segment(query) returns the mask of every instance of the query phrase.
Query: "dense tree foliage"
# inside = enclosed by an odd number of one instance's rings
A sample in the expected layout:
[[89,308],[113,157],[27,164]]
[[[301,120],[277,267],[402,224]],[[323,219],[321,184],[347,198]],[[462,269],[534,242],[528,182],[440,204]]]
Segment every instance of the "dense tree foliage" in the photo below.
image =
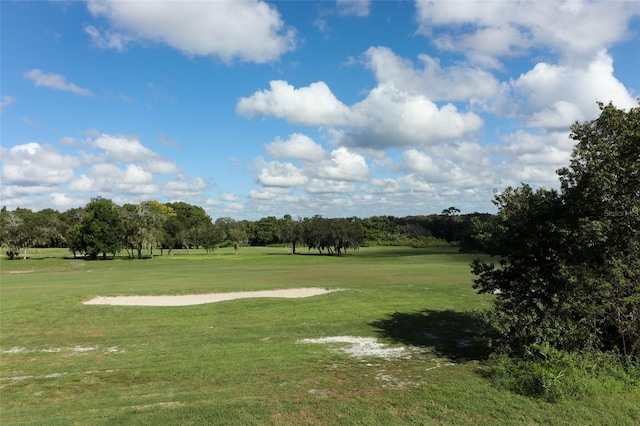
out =
[[125,230],[120,212],[117,206],[110,200],[98,197],[92,199],[85,208],[84,216],[79,224],[80,250],[92,259],[96,259],[101,252],[103,260],[109,252],[114,257],[122,247],[125,233]]
[[478,276],[474,285],[482,292],[498,293],[495,308],[488,317],[492,328],[492,342],[508,352],[524,353],[533,345],[546,345],[569,352],[617,350],[626,355],[636,356],[640,355],[640,108],[633,108],[626,112],[611,105],[601,107],[601,115],[595,120],[573,126],[571,136],[577,142],[569,166],[558,171],[561,183],[560,190],[534,189],[526,185],[519,188],[508,188],[494,198],[499,210],[495,218],[477,227],[476,238],[490,254],[502,257],[498,264],[475,261],[472,269]]

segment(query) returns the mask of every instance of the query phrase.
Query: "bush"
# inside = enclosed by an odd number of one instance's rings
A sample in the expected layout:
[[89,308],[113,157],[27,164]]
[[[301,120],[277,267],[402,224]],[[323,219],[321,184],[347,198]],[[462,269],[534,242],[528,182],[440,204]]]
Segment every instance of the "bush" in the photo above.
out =
[[524,357],[510,357],[503,354],[492,357],[490,361],[491,370],[489,376],[495,385],[525,396],[540,398],[548,402],[557,402],[571,400],[579,400],[595,394],[608,395],[623,393],[630,387],[640,386],[640,363],[629,358],[624,358],[622,362],[619,354],[613,353],[587,354],[571,354],[557,350],[547,344],[530,346]]

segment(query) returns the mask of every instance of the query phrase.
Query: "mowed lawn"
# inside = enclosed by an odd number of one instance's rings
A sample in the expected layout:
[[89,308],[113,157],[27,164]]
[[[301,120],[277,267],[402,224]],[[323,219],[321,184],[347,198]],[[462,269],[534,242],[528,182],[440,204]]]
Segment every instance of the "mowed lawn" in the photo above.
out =
[[[459,254],[453,249],[365,248],[344,256],[319,256],[302,248],[300,255],[290,256],[285,248],[242,248],[237,256],[228,248],[210,254],[181,252],[145,260],[87,261],[61,258],[65,251],[35,250],[31,260],[1,261],[0,326],[0,423],[5,424],[275,424],[279,425],[334,424],[630,424],[640,423],[640,389],[632,388],[613,397],[598,394],[583,400],[550,404],[495,388],[487,378],[483,349],[474,343],[475,326],[470,313],[490,307],[492,296],[475,294],[469,264],[474,256]],[[301,299],[255,298],[184,307],[148,307],[85,305],[81,303],[96,296],[139,295],[169,295],[295,288],[320,287],[342,291]],[[348,343],[305,343],[301,340],[340,336],[375,339],[386,347],[376,356],[353,357]]]

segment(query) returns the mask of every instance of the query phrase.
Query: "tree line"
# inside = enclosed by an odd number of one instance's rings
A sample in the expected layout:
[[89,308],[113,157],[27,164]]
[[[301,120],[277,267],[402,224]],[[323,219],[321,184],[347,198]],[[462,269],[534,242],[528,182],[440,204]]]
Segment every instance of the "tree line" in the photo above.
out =
[[279,218],[268,216],[255,221],[237,221],[229,217],[218,218],[214,221],[202,207],[183,202],[160,203],[154,200],[119,206],[107,198],[95,197],[85,207],[59,212],[50,208],[35,212],[21,207],[11,211],[3,207],[0,211],[0,241],[8,258],[27,258],[31,247],[68,248],[73,255],[94,259],[112,257],[124,250],[130,258],[153,257],[154,253],[169,253],[174,249],[185,249],[187,253],[196,248],[204,248],[208,253],[218,247],[233,246],[237,252],[241,246],[289,245],[293,255],[300,246],[321,254],[340,255],[364,245],[407,245],[418,246],[441,245],[461,245],[467,249],[473,249],[474,241],[470,239],[472,220],[486,221],[491,215],[481,214],[460,215],[458,208],[450,207],[440,214],[401,217],[385,216],[338,218],[325,218],[319,215],[306,218],[293,218],[290,214]]

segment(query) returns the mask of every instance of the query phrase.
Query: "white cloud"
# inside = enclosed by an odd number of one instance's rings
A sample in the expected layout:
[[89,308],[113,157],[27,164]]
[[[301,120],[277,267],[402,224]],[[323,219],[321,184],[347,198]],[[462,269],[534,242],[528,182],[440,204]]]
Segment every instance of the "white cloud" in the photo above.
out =
[[152,158],[146,161],[145,168],[150,172],[159,174],[168,175],[182,172],[182,168],[178,166],[175,162],[164,158],[153,156],[156,158]]
[[568,165],[575,141],[569,138],[568,131],[543,132],[539,134],[534,134],[521,130],[504,137],[504,145],[488,147],[492,154],[501,157],[502,161],[496,160],[495,171],[496,181],[504,180],[504,185],[518,185],[523,182],[551,187],[557,187],[559,181],[555,170]]
[[351,16],[364,17],[369,15],[370,11],[371,4],[371,0],[337,0],[337,6],[339,14],[345,16]]
[[299,133],[295,133],[290,136],[288,140],[282,141],[279,137],[273,142],[265,146],[266,150],[270,157],[277,160],[287,158],[311,161],[318,161],[328,156],[322,147],[306,135]]
[[566,129],[568,125],[577,121],[581,122],[585,120],[584,112],[576,105],[570,102],[561,100],[532,114],[528,119],[527,125],[533,127],[551,129]]
[[331,158],[326,160],[321,161],[314,165],[316,173],[320,177],[337,181],[363,181],[367,179],[369,175],[369,170],[364,157],[359,154],[351,152],[346,147],[341,147],[331,152]]
[[499,93],[500,85],[497,79],[490,73],[482,69],[461,64],[443,68],[438,59],[424,54],[419,54],[419,59],[423,66],[422,70],[415,69],[412,62],[398,57],[389,47],[371,47],[365,52],[366,64],[374,73],[376,80],[379,84],[391,83],[400,90],[407,92],[417,92],[434,101],[443,100],[468,100],[475,97],[486,97],[493,96]]
[[93,94],[90,90],[80,87],[75,84],[68,82],[65,77],[59,74],[51,73],[45,73],[38,69],[34,69],[24,74],[28,79],[32,80],[37,87],[44,87],[57,90],[67,91],[84,96],[93,96]]
[[241,98],[238,102],[236,110],[240,114],[248,118],[253,118],[257,116],[271,116],[284,119],[291,124],[331,126],[345,123],[349,112],[347,107],[338,100],[324,82],[320,81],[298,89],[282,80],[270,81],[270,90],[259,91],[247,98]]
[[356,188],[355,184],[351,182],[339,181],[327,179],[312,179],[309,183],[304,189],[308,192],[314,194],[351,194],[355,192]]
[[155,153],[151,150],[143,145],[137,139],[114,135],[102,134],[94,140],[95,146],[101,150],[107,155],[109,159],[120,162],[145,160],[151,156],[155,156]]
[[15,100],[15,98],[11,96],[7,95],[3,95],[1,100],[0,103],[0,113],[2,112],[12,104]]
[[127,184],[136,185],[145,184],[149,183],[153,181],[153,175],[150,171],[144,170],[141,166],[133,164],[127,165],[123,175],[123,179]]
[[474,143],[458,143],[458,144],[438,146],[430,150],[430,154],[416,149],[411,149],[403,152],[402,157],[404,161],[404,168],[412,175],[418,176],[431,184],[444,185],[445,188],[467,188],[491,184],[495,178],[488,151],[484,148]]
[[248,98],[242,98],[237,105],[237,111],[246,117],[271,116],[284,119],[290,123],[306,125],[328,126],[336,144],[364,148],[380,149],[397,146],[421,146],[437,144],[443,141],[459,138],[480,128],[482,124],[480,117],[471,112],[459,112],[453,104],[446,104],[440,108],[424,95],[400,90],[391,83],[380,84],[370,92],[365,99],[349,108],[337,100],[329,88],[322,82],[314,83],[310,86],[297,89],[283,81],[271,81],[271,91],[260,91]]
[[552,104],[557,100],[566,100],[573,101],[582,110],[588,109],[594,112],[598,111],[594,101],[598,100],[605,102],[613,101],[618,107],[627,108],[635,105],[635,101],[621,82],[614,77],[613,61],[610,55],[605,51],[600,51],[585,69],[581,67],[556,66],[545,63],[539,63],[530,71],[513,83],[514,88],[518,94],[530,94],[527,100],[527,105],[534,109],[539,109]]
[[261,187],[256,189],[252,189],[249,194],[249,198],[256,200],[274,200],[286,194],[290,193],[288,188],[274,187]]
[[207,183],[200,177],[189,178],[179,174],[178,176],[164,185],[162,192],[171,196],[178,200],[190,199],[192,198],[201,197],[203,191],[208,188]]
[[98,195],[112,198],[116,203],[138,202],[150,199],[177,198],[201,199],[203,193],[208,187],[207,183],[200,177],[189,178],[179,174],[181,170],[174,162],[159,155],[145,146],[138,139],[97,133],[80,143],[73,138],[61,138],[66,149],[73,149],[79,146],[90,151],[79,150],[71,155],[61,153],[51,146],[33,142],[1,149],[0,156],[2,160],[2,198],[5,205],[33,208],[51,207],[66,208],[84,205],[90,197]]
[[219,196],[221,201],[230,202],[239,202],[243,199],[240,195],[233,193],[223,193]]
[[123,46],[131,40],[150,40],[166,44],[190,55],[215,56],[228,63],[236,58],[243,61],[262,63],[278,60],[283,54],[295,48],[295,30],[286,26],[276,8],[262,0],[250,1],[221,1],[209,0],[184,2],[162,1],[153,2],[143,1],[92,1],[88,2],[88,8],[92,15],[106,17],[113,27],[113,31],[102,34],[98,31],[88,30],[94,42],[98,41],[98,46],[116,48]]
[[273,161],[274,162],[268,162],[262,169],[257,179],[259,184],[268,187],[292,187],[304,185],[309,180],[302,172],[302,171],[292,164]]
[[461,112],[452,104],[446,104],[440,107],[423,95],[401,91],[392,84],[388,83],[375,87],[364,100],[353,105],[349,127],[345,127],[342,135],[338,135],[336,143],[343,145],[373,148],[406,147],[415,147],[433,145],[444,141],[458,139],[482,127],[482,118],[471,112]]
[[58,153],[54,148],[48,145],[43,146],[34,142],[21,145],[16,145],[8,149],[1,148],[2,166],[2,177],[3,185],[13,185],[25,187],[31,187],[46,188],[68,182],[74,177],[74,170],[80,163],[78,159]]
[[[640,13],[640,2],[547,1],[491,2],[482,1],[450,2],[431,0],[418,0],[416,4],[418,32],[431,37],[440,49],[463,53],[472,59],[488,65],[497,65],[497,58],[521,54],[533,48],[543,47],[559,53],[566,59],[588,57],[617,41],[625,39],[629,21]],[[442,35],[438,30],[447,28],[448,35]]]
[[113,49],[121,52],[125,50],[126,46],[133,38],[124,34],[108,31],[102,31],[91,25],[86,25],[84,28],[85,32],[89,35],[94,45],[99,48],[104,49]]
[[613,62],[611,56],[605,51],[600,51],[585,67],[564,65],[555,65],[543,62],[536,64],[534,68],[516,79],[504,84],[502,95],[494,102],[498,109],[507,110],[525,116],[529,126],[547,129],[567,129],[576,121],[590,120],[598,116],[599,110],[596,101],[607,103],[611,100],[618,108],[629,108],[636,105],[634,99],[625,87],[614,75]]

